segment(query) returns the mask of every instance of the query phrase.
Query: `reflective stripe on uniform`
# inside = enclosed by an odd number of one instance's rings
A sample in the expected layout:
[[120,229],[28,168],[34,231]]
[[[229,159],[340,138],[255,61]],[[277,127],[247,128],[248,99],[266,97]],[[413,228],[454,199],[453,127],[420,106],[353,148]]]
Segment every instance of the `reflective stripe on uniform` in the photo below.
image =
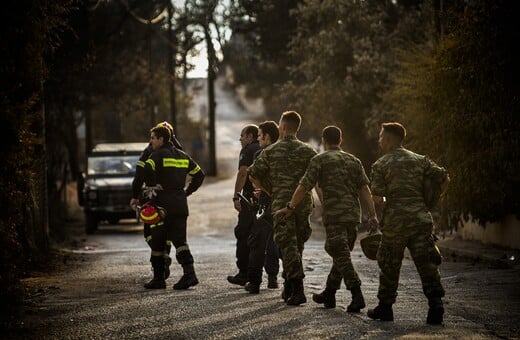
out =
[[187,159],[166,158],[163,158],[163,167],[186,168],[188,168],[189,164],[189,160]]
[[178,254],[183,251],[189,251],[189,249],[188,245],[185,245],[181,246],[177,248],[176,249],[176,254]]
[[201,168],[197,165],[194,169],[189,172],[190,175],[193,175],[201,170]]
[[147,163],[151,166],[154,171],[155,171],[155,162],[151,159],[149,159],[145,162]]
[[137,163],[137,167],[141,167],[144,168],[145,164],[145,162],[140,160],[138,160]]

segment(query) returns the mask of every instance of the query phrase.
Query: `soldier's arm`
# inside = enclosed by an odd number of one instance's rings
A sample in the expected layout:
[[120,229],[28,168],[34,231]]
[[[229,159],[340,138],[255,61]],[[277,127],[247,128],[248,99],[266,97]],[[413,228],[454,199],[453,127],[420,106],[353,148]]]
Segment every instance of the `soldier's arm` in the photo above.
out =
[[368,220],[369,232],[376,232],[379,227],[379,221],[377,217],[373,195],[372,197],[369,187],[366,184],[361,187],[360,192],[360,198],[366,208],[367,207],[369,219]]
[[278,210],[273,213],[273,216],[283,215],[284,216],[290,214],[301,201],[305,196],[305,195],[309,190],[302,185],[300,183],[295,190],[293,194],[291,199],[284,208]]

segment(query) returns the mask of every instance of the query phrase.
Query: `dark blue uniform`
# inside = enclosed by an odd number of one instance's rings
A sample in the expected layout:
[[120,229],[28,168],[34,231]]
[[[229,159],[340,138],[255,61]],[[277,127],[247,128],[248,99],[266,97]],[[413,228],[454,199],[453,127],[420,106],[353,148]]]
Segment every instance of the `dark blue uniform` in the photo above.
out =
[[[245,203],[241,201],[241,209],[238,214],[238,221],[234,231],[237,240],[236,247],[236,264],[239,270],[239,275],[245,277],[247,276],[249,257],[249,251],[248,240],[251,228],[254,222],[254,216],[250,209],[248,209]],[[258,141],[255,140],[241,149],[238,167],[245,166],[249,167],[254,161],[255,154],[260,148]],[[253,198],[254,187],[247,176],[242,192],[243,195],[250,200]]]
[[[184,276],[189,275],[194,278],[193,259],[186,240],[186,224],[189,213],[187,201],[187,197],[200,187],[205,177],[204,173],[197,163],[186,153],[169,145],[165,145],[152,153],[145,163],[144,170],[144,179],[147,186],[151,187],[161,184],[162,190],[157,190],[157,196],[152,199],[152,203],[165,209],[167,213],[162,225],[150,225],[151,239],[149,243],[152,249],[152,259],[156,258],[158,268],[160,259],[165,252],[167,240],[171,240],[176,250],[176,260],[183,266]],[[189,186],[184,190],[187,175],[192,176]],[[178,285],[182,279],[175,285],[173,289],[186,289],[185,285]],[[152,261],[155,274],[156,267]]]

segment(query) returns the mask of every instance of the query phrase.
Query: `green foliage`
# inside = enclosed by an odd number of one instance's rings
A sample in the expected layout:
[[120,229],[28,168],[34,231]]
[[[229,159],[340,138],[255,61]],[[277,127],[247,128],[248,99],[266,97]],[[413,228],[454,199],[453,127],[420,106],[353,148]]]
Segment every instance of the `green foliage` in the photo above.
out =
[[409,128],[411,147],[428,154],[442,165],[448,167],[452,181],[449,193],[449,209],[465,219],[473,218],[482,224],[497,221],[510,214],[520,215],[520,204],[515,195],[519,187],[520,146],[519,135],[520,122],[517,116],[520,108],[517,85],[519,75],[518,54],[512,47],[516,44],[519,31],[515,16],[516,6],[508,1],[473,1],[466,5],[451,8],[448,18],[448,34],[441,39],[439,45],[432,49],[423,45],[402,54],[402,73],[395,77],[395,87],[387,94],[386,101],[392,106],[395,113]]

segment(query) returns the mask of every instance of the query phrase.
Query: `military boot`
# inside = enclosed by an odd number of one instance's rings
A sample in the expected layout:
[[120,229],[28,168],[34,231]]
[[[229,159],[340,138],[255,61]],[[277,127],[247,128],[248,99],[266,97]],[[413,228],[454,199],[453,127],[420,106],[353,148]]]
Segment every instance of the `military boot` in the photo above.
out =
[[199,282],[196,276],[193,266],[193,264],[187,264],[183,265],[184,274],[183,275],[179,281],[173,285],[173,289],[176,290],[181,290],[188,289],[189,287],[197,285]]
[[267,288],[272,289],[276,289],[278,288],[277,275],[275,274],[269,274],[268,277],[268,281]]
[[287,301],[287,305],[289,305],[296,306],[307,302],[306,297],[304,293],[303,280],[304,279],[291,279],[290,281],[289,279],[291,286],[292,284],[292,293],[290,297],[289,297]]
[[374,309],[369,309],[367,313],[367,316],[372,319],[376,320],[387,321],[393,321],[394,319],[392,307],[392,304],[385,304],[380,302]]
[[251,294],[259,294],[260,286],[259,284],[255,284],[250,282],[247,282],[245,285],[245,290],[249,292]]
[[243,272],[244,271],[239,271],[239,273],[233,276],[227,276],[227,281],[233,284],[239,285],[241,286],[245,286],[245,285],[248,281],[247,273]]
[[429,308],[427,316],[427,324],[435,325],[439,325],[443,323],[443,316],[444,312],[443,303],[440,297],[437,297],[433,298],[429,298],[428,305],[429,303]]
[[352,313],[359,313],[361,309],[363,309],[366,305],[360,287],[356,287],[351,289],[352,300],[350,304],[347,306],[346,311]]
[[166,288],[166,284],[164,276],[164,258],[161,256],[152,256],[151,259],[153,271],[153,276],[152,280],[143,285],[147,289],[162,289]]
[[287,302],[289,298],[292,294],[292,287],[289,281],[285,279],[284,278],[283,287],[284,287],[281,295],[282,299],[286,302]]
[[336,289],[326,287],[324,291],[318,294],[313,294],[312,297],[313,301],[320,304],[324,304],[325,309],[326,308],[335,308],[336,306],[336,297],[335,299]]

